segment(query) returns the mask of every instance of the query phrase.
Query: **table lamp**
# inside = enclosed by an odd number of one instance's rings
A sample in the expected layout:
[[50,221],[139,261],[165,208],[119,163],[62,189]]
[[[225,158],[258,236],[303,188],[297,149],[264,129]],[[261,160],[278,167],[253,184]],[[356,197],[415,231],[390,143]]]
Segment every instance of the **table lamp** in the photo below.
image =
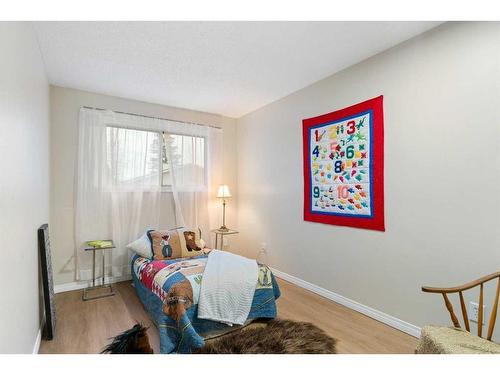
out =
[[225,209],[226,203],[225,199],[231,197],[231,194],[229,189],[227,185],[220,185],[218,189],[217,198],[221,198],[222,199],[223,211],[223,221],[222,225],[219,229],[219,231],[227,231],[230,230],[226,227],[225,222]]

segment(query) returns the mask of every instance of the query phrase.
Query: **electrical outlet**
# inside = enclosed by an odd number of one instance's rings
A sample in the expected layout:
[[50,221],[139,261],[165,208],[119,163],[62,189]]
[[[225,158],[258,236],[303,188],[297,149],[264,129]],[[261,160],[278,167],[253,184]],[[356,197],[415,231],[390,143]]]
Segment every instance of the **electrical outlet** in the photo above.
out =
[[262,244],[261,242],[261,252],[268,254],[267,253],[267,243],[263,242]]
[[[468,312],[469,318],[470,320],[477,323],[479,319],[479,304],[471,301],[469,303],[469,314]],[[484,304],[483,306],[483,324],[484,326],[485,318],[484,320],[486,307]]]

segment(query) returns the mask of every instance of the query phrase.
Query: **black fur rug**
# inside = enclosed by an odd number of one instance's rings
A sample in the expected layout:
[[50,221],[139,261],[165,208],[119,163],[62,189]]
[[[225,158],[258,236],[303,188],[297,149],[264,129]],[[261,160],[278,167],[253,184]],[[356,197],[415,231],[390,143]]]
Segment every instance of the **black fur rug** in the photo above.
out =
[[336,354],[336,340],[328,335],[322,330],[310,323],[276,319],[262,324],[251,325],[237,331],[206,341],[205,346],[197,350],[196,354]]

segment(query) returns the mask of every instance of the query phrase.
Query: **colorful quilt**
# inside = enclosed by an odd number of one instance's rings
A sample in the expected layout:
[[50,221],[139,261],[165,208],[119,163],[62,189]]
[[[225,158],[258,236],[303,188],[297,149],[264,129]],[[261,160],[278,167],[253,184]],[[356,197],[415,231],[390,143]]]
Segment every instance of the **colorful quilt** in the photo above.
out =
[[[189,258],[182,258],[170,260],[151,260],[135,255],[132,259],[132,273],[134,285],[138,295],[160,332],[160,353],[190,353],[194,349],[204,346],[203,336],[212,332],[235,329],[224,324],[197,318],[197,311],[201,282],[208,257],[207,255]],[[267,266],[259,264],[259,275],[250,313],[247,319],[266,318],[275,318],[277,313],[275,301],[280,295],[280,291],[273,274]]]

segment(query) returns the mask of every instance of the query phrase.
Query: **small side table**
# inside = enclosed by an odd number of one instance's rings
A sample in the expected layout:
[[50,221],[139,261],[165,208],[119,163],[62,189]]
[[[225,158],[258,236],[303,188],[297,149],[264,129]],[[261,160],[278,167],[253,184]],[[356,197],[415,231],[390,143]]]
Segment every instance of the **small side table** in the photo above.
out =
[[230,229],[226,230],[215,229],[210,231],[213,233],[215,233],[215,244],[214,248],[217,249],[218,249],[218,238],[220,235],[220,250],[223,250],[223,244],[224,236],[229,235],[238,234],[239,232],[235,230]]
[[[107,247],[91,247],[83,249],[86,251],[93,251],[92,285],[93,286],[84,288],[83,293],[82,300],[86,301],[106,297],[115,295],[111,284],[105,284],[105,255],[104,250],[110,250],[115,248],[115,246],[109,246]],[[102,250],[102,285],[96,286],[96,250]],[[88,292],[99,289],[108,289],[108,291],[104,293],[94,296],[89,297]]]

